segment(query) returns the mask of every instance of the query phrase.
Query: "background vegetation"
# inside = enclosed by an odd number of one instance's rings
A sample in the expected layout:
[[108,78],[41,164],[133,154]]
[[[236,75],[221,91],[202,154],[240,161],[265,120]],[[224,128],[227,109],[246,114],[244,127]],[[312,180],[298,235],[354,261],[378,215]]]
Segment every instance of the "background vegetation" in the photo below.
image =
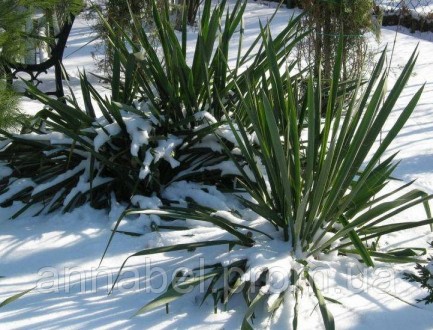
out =
[[[70,14],[76,14],[80,12],[83,6],[82,0],[70,0],[66,1],[54,0],[38,0],[34,1],[22,0],[6,0],[1,2],[0,11],[0,129],[21,126],[26,116],[18,110],[18,96],[14,91],[6,82],[6,78],[9,73],[8,67],[10,63],[17,62],[25,63],[28,53],[34,53],[37,45],[53,43],[58,29],[59,22],[68,20]],[[33,16],[36,12],[42,13],[45,18],[37,24],[33,24]],[[44,32],[41,35],[42,28]]]
[[338,44],[341,36],[343,36],[343,53],[341,74],[343,79],[347,79],[357,77],[363,71],[368,55],[368,51],[366,35],[367,32],[379,33],[380,29],[375,23],[372,17],[374,2],[371,0],[306,0],[301,2],[301,6],[306,14],[303,20],[303,27],[314,31],[302,43],[300,48],[300,56],[310,62],[314,62],[314,70],[316,75],[321,74],[324,81],[329,81],[332,77],[332,72],[337,54]]

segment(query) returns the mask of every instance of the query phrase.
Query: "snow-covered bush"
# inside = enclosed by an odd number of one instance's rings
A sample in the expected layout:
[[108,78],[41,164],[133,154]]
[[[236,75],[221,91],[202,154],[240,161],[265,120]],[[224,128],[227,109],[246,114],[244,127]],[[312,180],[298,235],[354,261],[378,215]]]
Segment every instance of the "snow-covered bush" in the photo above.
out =
[[[54,211],[59,208],[66,212],[89,201],[94,207],[108,207],[113,193],[118,201],[128,202],[133,195],[146,195],[159,194],[164,186],[174,181],[187,179],[216,184],[222,177],[214,175],[217,168],[205,168],[228,159],[222,152],[224,143],[232,145],[227,136],[228,127],[221,126],[209,113],[198,113],[181,124],[171,122],[162,114],[158,114],[151,110],[152,105],[146,101],[125,105],[104,100],[91,86],[83,75],[82,80],[82,89],[86,97],[87,114],[75,103],[67,105],[60,101],[51,99],[32,86],[28,86],[34,97],[48,106],[34,117],[30,126],[20,134],[3,132],[1,159],[6,161],[12,170],[0,193],[0,203],[4,205],[20,199],[26,203],[23,211],[33,204],[36,208],[34,213]],[[105,115],[95,119],[91,99],[99,101],[99,108]],[[209,124],[209,120],[213,121],[213,126]]]
[[[128,201],[135,194],[149,195],[160,192],[162,187],[175,179],[194,179],[195,174],[201,181],[216,184],[222,180],[214,175],[219,169],[202,170],[200,166],[210,166],[227,159],[220,144],[220,139],[234,146],[223,134],[230,129],[222,128],[220,137],[209,136],[223,124],[223,113],[213,109],[222,108],[215,103],[218,95],[229,95],[230,89],[234,90],[234,80],[222,58],[228,52],[227,43],[239,23],[244,5],[238,5],[228,21],[222,41],[218,39],[217,27],[224,13],[222,4],[213,11],[208,0],[202,17],[203,32],[198,41],[196,59],[191,69],[186,63],[185,45],[179,43],[167,16],[160,16],[155,3],[154,12],[161,44],[165,46],[164,60],[153,48],[140,23],[136,19],[134,27],[139,38],[139,45],[134,41],[127,39],[136,50],[132,55],[123,38],[110,29],[112,41],[115,49],[111,79],[112,100],[106,100],[91,86],[84,75],[80,78],[85,102],[85,109],[80,108],[73,95],[68,104],[50,98],[29,85],[29,92],[47,108],[36,115],[31,126],[22,134],[16,135],[4,132],[0,158],[8,162],[12,170],[10,176],[5,178],[0,197],[0,205],[6,205],[17,200],[26,202],[25,206],[17,215],[31,206],[39,204],[35,212],[50,212],[59,208],[66,212],[88,200],[96,207],[108,207],[113,192],[119,201]],[[282,57],[284,47],[289,46],[295,23],[281,36],[288,38],[280,44]],[[96,119],[93,102],[97,104],[103,116]],[[218,43],[220,51],[212,55],[212,47]],[[258,58],[258,65],[266,65],[263,59]],[[213,79],[212,87],[206,79]]]
[[[112,94],[111,100],[104,99],[90,84],[84,74],[80,79],[84,98],[84,109],[80,108],[73,94],[67,104],[50,98],[29,85],[29,93],[47,107],[36,115],[31,126],[20,134],[16,135],[4,132],[0,159],[7,161],[12,169],[11,175],[5,178],[0,195],[0,205],[6,205],[18,200],[24,201],[26,206],[14,216],[37,204],[34,213],[58,210],[68,211],[88,201],[95,207],[109,207],[112,192],[119,201],[128,201],[135,194],[147,195],[158,194],[164,186],[175,180],[192,180],[224,186],[226,180],[219,175],[224,169],[218,168],[217,164],[229,158],[223,153],[224,148],[233,148],[235,141],[229,127],[225,122],[228,118],[223,110],[226,105],[235,101],[238,86],[245,84],[245,76],[258,74],[269,65],[262,51],[251,57],[253,46],[246,55],[238,60],[238,69],[248,60],[254,60],[255,70],[247,70],[240,73],[229,69],[227,63],[228,43],[240,24],[245,3],[238,3],[226,19],[224,29],[219,33],[219,25],[224,13],[225,2],[213,8],[211,2],[207,1],[203,10],[200,32],[192,65],[187,65],[186,45],[178,40],[175,32],[169,21],[168,12],[161,14],[154,2],[153,7],[162,53],[154,49],[140,22],[134,19],[136,40],[131,40],[125,35],[120,38],[117,32],[110,29],[110,24],[106,22],[114,48],[113,69],[110,79]],[[294,46],[296,38],[296,21],[292,21],[275,42],[276,57],[283,60]],[[96,119],[94,108],[95,102],[103,116]],[[215,46],[219,51],[213,52]],[[127,47],[124,40],[130,43]]]

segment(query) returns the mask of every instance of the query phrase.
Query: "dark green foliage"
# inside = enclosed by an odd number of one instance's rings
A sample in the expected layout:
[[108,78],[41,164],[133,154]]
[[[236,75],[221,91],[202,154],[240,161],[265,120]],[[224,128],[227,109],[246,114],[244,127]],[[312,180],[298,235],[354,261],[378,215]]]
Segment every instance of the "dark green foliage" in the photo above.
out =
[[[168,10],[160,13],[154,0],[153,7],[153,15],[157,31],[157,39],[162,48],[157,51],[138,20],[134,21],[134,34],[140,37],[134,41],[125,34],[120,38],[106,21],[106,26],[109,31],[110,41],[117,48],[119,58],[114,59],[115,63],[119,60],[123,71],[131,73],[132,84],[123,87],[136,88],[134,92],[150,102],[155,110],[163,109],[165,115],[175,122],[182,122],[187,118],[200,111],[208,111],[218,120],[224,116],[223,106],[236,103],[237,85],[246,88],[247,76],[260,77],[269,67],[264,49],[260,47],[258,52],[254,52],[254,48],[260,41],[259,35],[250,48],[243,54],[238,54],[235,68],[230,68],[227,61],[230,42],[240,26],[246,2],[239,1],[230,13],[225,14],[226,0],[222,2],[213,9],[210,1],[205,2],[199,24],[199,32],[191,65],[187,64],[186,47],[187,26],[185,19],[182,30],[182,36],[179,40],[174,29],[170,23]],[[296,44],[305,34],[297,34],[297,27],[300,17],[292,20],[273,42],[276,59],[280,62],[284,62]],[[131,67],[133,60],[130,53],[131,47],[137,63],[132,71]],[[250,68],[241,72],[238,70],[251,60]],[[239,44],[241,46],[243,36],[241,32]],[[132,89],[124,92],[133,95]],[[220,25],[225,15],[224,27]]]
[[[119,201],[128,202],[133,194],[149,195],[160,192],[161,188],[176,179],[197,179],[215,183],[219,181],[211,175],[202,172],[202,168],[226,158],[222,153],[216,153],[207,147],[194,148],[195,144],[219,125],[208,126],[192,131],[187,127],[205,124],[204,119],[186,118],[183,123],[170,123],[161,115],[156,117],[148,109],[148,103],[141,103],[142,109],[105,100],[98,94],[83,75],[81,82],[86,111],[82,110],[76,102],[74,97],[66,104],[48,97],[32,86],[27,86],[34,97],[49,108],[41,111],[33,118],[31,126],[22,134],[12,134],[3,132],[5,141],[12,142],[6,149],[0,152],[0,159],[7,161],[14,171],[10,184],[19,179],[29,179],[37,185],[36,190],[28,187],[2,201],[4,206],[15,200],[24,200],[28,206],[40,203],[42,207],[39,211],[50,212],[59,208],[67,212],[87,201],[96,207],[108,207],[113,192]],[[172,146],[172,158],[182,160],[178,167],[169,164],[167,157],[159,159],[149,156],[159,152],[166,145],[164,141],[176,141],[176,145]],[[132,151],[133,138],[134,134],[148,134],[147,141],[140,144]],[[95,120],[92,100],[96,102],[103,114],[102,119]],[[129,128],[124,120],[135,121],[143,126]],[[6,186],[1,192],[5,194],[10,189]],[[148,166],[145,178],[143,174],[146,166]]]
[[[67,211],[87,201],[98,207],[107,207],[114,191],[118,200],[128,201],[133,194],[152,195],[174,180],[187,179],[213,183],[224,187],[224,179],[214,175],[219,172],[203,172],[203,168],[227,159],[225,155],[205,147],[193,147],[225,122],[209,122],[207,117],[198,112],[206,109],[219,120],[223,118],[222,106],[224,102],[233,102],[230,98],[221,103],[220,95],[229,95],[235,93],[236,81],[240,84],[245,83],[245,77],[253,71],[239,75],[229,70],[226,62],[228,43],[240,21],[246,3],[238,5],[226,21],[222,39],[218,38],[217,31],[225,3],[213,10],[209,1],[203,10],[202,29],[192,67],[186,64],[185,46],[178,41],[173,29],[164,15],[160,15],[155,3],[153,9],[160,39],[165,55],[163,61],[155,52],[141,26],[135,21],[138,41],[147,53],[143,60],[140,53],[129,53],[123,39],[117,39],[117,33],[110,30],[111,41],[116,45],[111,83],[112,101],[102,98],[83,75],[81,81],[85,110],[79,107],[73,94],[67,104],[53,100],[29,85],[29,92],[47,108],[38,113],[24,135],[4,134],[12,143],[0,153],[0,158],[8,162],[14,170],[10,184],[15,180],[28,178],[31,186],[38,185],[36,190],[28,186],[1,201],[5,205],[15,200],[27,201],[27,207],[43,202],[41,211],[50,212],[59,208]],[[131,135],[124,121],[125,116],[140,118],[150,124],[148,141],[132,155],[131,151]],[[149,161],[148,153],[153,154],[161,141],[168,140],[171,136],[180,140],[179,144],[172,149],[174,159],[182,161],[177,167],[171,165],[165,160]],[[275,42],[276,56],[282,61],[296,41],[296,22],[291,22]],[[263,51],[254,58],[258,68],[266,68],[267,64]],[[92,100],[97,103],[103,117],[96,121]],[[95,146],[97,135],[109,135],[104,144]],[[143,109],[139,110],[133,100],[140,97]],[[140,173],[147,165],[146,176],[140,179]],[[134,47],[138,47],[133,40],[124,37]],[[115,127],[115,134],[108,133],[109,127]],[[246,56],[238,61],[240,65],[247,60]],[[10,188],[6,187],[1,191],[5,195]],[[211,52],[214,45],[219,50],[215,53]]]
[[[386,77],[384,70],[385,52],[381,57],[365,90],[358,90],[348,99],[345,94],[338,95],[342,45],[334,69],[334,77],[326,106],[326,115],[324,119],[320,117],[322,106],[318,97],[322,92],[321,80],[315,82],[310,75],[305,95],[299,91],[296,83],[284,83],[290,72],[283,73],[273,56],[270,34],[262,30],[264,46],[268,53],[268,60],[271,64],[269,84],[251,81],[251,86],[262,85],[264,89],[248,88],[244,93],[244,97],[239,106],[247,113],[242,125],[238,123],[239,130],[232,126],[243,156],[239,158],[232,157],[242,175],[241,183],[257,203],[245,200],[244,204],[283,230],[286,241],[290,241],[293,249],[300,248],[309,255],[326,250],[339,239],[349,235],[354,248],[353,253],[357,253],[367,265],[373,266],[373,262],[364,241],[382,235],[385,231],[402,230],[396,225],[376,226],[389,217],[385,213],[398,214],[402,210],[417,203],[425,203],[427,216],[431,217],[427,201],[433,197],[418,190],[413,190],[401,196],[394,202],[383,202],[377,195],[391,179],[391,174],[395,166],[392,162],[394,155],[379,162],[384,152],[414,110],[423,88],[416,93],[378,149],[372,148],[412,71],[416,57],[414,53],[388,97],[384,99],[382,90]],[[260,142],[260,150],[249,144],[248,131],[253,131]],[[247,175],[244,169],[246,163],[252,174]],[[325,238],[328,232],[333,234],[331,239]],[[367,155],[374,154],[367,162]],[[355,95],[361,95],[359,101]],[[296,101],[299,94],[301,99]]]
[[[415,267],[417,274],[405,272],[402,277],[410,282],[415,282],[420,284],[420,289],[427,289],[428,295],[420,299],[416,299],[417,303],[424,302],[427,304],[433,303],[433,275],[426,265],[422,265],[417,263]],[[428,260],[430,269],[432,268],[433,258],[430,257],[426,259]]]
[[[50,20],[55,14],[59,20],[64,20],[69,19],[69,14],[78,14],[83,8],[83,0],[70,0],[66,1],[56,0],[2,0],[0,8],[0,67],[7,62],[19,61],[20,57],[24,56],[29,44],[41,41],[50,41],[46,38],[42,38],[37,35],[37,31],[26,31],[26,22],[29,20],[36,9],[45,12]],[[52,22],[48,22],[52,27]]]
[[16,41],[22,39],[22,34],[23,26],[25,26],[26,13],[19,10],[18,8],[19,4],[16,0],[4,0],[0,7],[0,32],[0,53],[0,65],[4,64],[3,59],[11,59],[24,52],[25,46],[24,42],[18,42]]
[[26,122],[28,117],[19,110],[19,96],[12,90],[6,86],[6,84],[0,81],[0,129],[4,130],[7,129],[17,129],[21,127]]

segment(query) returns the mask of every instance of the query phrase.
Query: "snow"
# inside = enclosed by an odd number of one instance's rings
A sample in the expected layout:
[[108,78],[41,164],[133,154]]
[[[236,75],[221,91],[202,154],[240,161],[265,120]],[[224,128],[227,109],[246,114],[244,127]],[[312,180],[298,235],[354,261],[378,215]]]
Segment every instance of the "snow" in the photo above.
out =
[[79,177],[79,181],[75,187],[73,187],[65,198],[62,205],[67,206],[78,194],[82,194],[89,191],[92,188],[90,187],[95,188],[108,183],[112,181],[112,179],[110,178],[105,178],[97,177],[92,180],[92,182],[88,182],[88,177],[84,176]]
[[32,180],[24,178],[22,179],[11,178],[9,183],[9,187],[7,191],[0,196],[0,203],[3,203],[9,200],[14,196],[20,192],[28,188],[32,188],[36,186],[36,185]]
[[99,151],[99,150],[103,145],[109,141],[110,141],[110,137],[114,136],[120,133],[122,131],[121,130],[120,126],[116,123],[112,123],[107,125],[102,128],[98,128],[95,130],[97,134],[93,142],[95,151]]
[[197,204],[215,209],[218,209],[224,211],[230,210],[226,203],[226,197],[213,186],[207,186],[185,181],[179,181],[175,182],[166,188],[163,193],[163,197],[169,200],[182,201],[186,203],[186,199],[189,198],[193,199]]
[[50,143],[55,144],[72,144],[73,140],[69,138],[65,137],[66,136],[62,133],[58,132],[50,132],[52,133],[42,135],[34,133],[22,134],[19,135],[20,138],[27,140],[33,140],[37,137],[40,140],[50,141]]
[[150,149],[146,151],[145,158],[143,162],[143,165],[140,171],[139,176],[140,179],[145,179],[150,173],[150,166],[154,159],[154,158],[150,150]]
[[128,115],[128,117],[122,116],[125,123],[127,130],[130,135],[132,143],[131,144],[131,155],[136,156],[138,155],[139,148],[143,145],[147,145],[149,138],[149,133],[152,128],[150,121],[145,120],[137,115]]
[[161,159],[165,159],[170,165],[173,168],[180,166],[180,162],[173,157],[174,149],[178,146],[182,144],[183,140],[172,135],[169,135],[167,140],[162,140],[158,141],[158,147],[153,150],[154,154],[154,161],[156,162]]
[[433,275],[433,262],[431,261],[425,266],[426,268],[430,273],[431,274]]
[[266,292],[269,292],[273,294],[278,294],[288,289],[290,285],[290,271],[298,265],[293,259],[291,255],[287,252],[275,255],[275,252],[270,255],[269,251],[265,254],[260,253],[256,254],[254,259],[250,260],[250,268],[242,277],[242,281],[254,282],[258,280],[264,271],[269,271],[266,286]]
[[[140,214],[138,218],[132,219],[127,218],[123,218],[119,226],[119,230],[134,232],[139,233],[144,233],[145,230],[151,228],[152,224],[159,226],[161,224],[160,217],[156,215],[152,214],[150,215]],[[131,198],[131,204],[142,209],[152,209],[157,210],[162,206],[162,202],[158,197],[154,196],[150,197],[136,195]],[[119,219],[120,213],[117,217],[115,220]]]
[[13,173],[13,171],[10,167],[3,165],[0,168],[0,179],[2,179],[9,176]]
[[[35,287],[33,291],[0,310],[0,329],[227,329],[239,329],[246,308],[239,296],[229,304],[226,311],[219,309],[214,315],[211,297],[200,307],[204,292],[195,291],[170,305],[170,312],[167,316],[163,307],[138,317],[131,317],[138,309],[161,293],[179,269],[191,270],[205,261],[213,263],[218,260],[227,265],[234,261],[249,258],[250,271],[243,278],[258,276],[266,268],[271,270],[268,285],[269,290],[280,288],[291,269],[297,270],[298,265],[280,243],[273,227],[250,210],[241,208],[235,197],[220,193],[215,187],[181,181],[164,188],[163,197],[187,207],[188,198],[203,206],[218,209],[214,216],[234,224],[251,225],[274,235],[277,240],[269,241],[258,233],[252,233],[259,243],[251,249],[227,251],[226,245],[188,251],[172,252],[130,259],[112,294],[108,295],[121,264],[129,255],[142,249],[189,242],[199,242],[217,239],[232,239],[231,235],[211,224],[195,220],[169,223],[190,228],[183,231],[151,231],[151,224],[164,225],[164,221],[156,215],[141,215],[125,217],[118,229],[143,234],[139,237],[116,234],[100,267],[99,262],[115,224],[126,207],[113,200],[111,211],[96,210],[87,205],[65,214],[58,213],[30,217],[25,214],[13,221],[8,218],[23,207],[22,203],[16,202],[0,210],[0,277],[0,302],[16,293]],[[384,263],[373,269],[366,269],[352,256],[322,260],[311,259],[312,275],[324,295],[337,299],[341,304],[327,303],[339,329],[432,329],[433,306],[427,305],[412,306],[416,299],[426,295],[417,286],[402,279],[402,271],[413,270],[413,264],[390,266]],[[393,175],[406,181],[417,179],[415,186],[433,194],[433,82],[431,74],[433,67],[433,33],[409,34],[405,28],[382,28],[381,44],[370,43],[374,51],[397,40],[392,57],[389,87],[418,43],[420,55],[413,74],[389,123],[388,128],[420,86],[426,83],[423,95],[413,115],[388,151],[388,156],[400,149],[396,159],[401,162]],[[93,38],[87,21],[79,17],[75,22],[66,51],[64,65],[71,78],[69,84],[80,102],[78,71],[96,71],[91,54],[95,41],[89,43]],[[427,226],[409,231],[391,234],[379,241],[383,249],[419,246],[428,248],[433,236]],[[274,7],[251,1],[244,16],[244,48],[258,35],[258,18],[264,21],[274,12]],[[153,161],[163,157],[174,167],[179,164],[171,151],[182,142],[174,136],[166,140],[159,140],[156,148],[147,150],[140,177],[145,178]],[[300,329],[322,328],[322,320],[310,287],[301,296],[299,324]],[[130,153],[136,155],[140,147],[147,143],[151,125],[158,122],[149,117],[149,121],[125,121],[133,142]],[[1,196],[2,203],[25,188],[34,188],[34,194],[86,168],[84,162],[49,184],[38,186],[33,181],[21,179],[13,182],[9,191]],[[293,294],[289,292],[286,307],[278,310],[274,320],[256,324],[257,328],[287,329],[292,321]],[[117,124],[100,123],[93,147],[98,151],[120,129]],[[159,209],[162,204],[157,197],[133,196],[130,204],[144,208]],[[280,9],[271,27],[274,34],[282,28],[294,11]],[[404,214],[402,221],[422,220],[425,216],[422,206]],[[67,201],[90,188],[84,174]],[[28,113],[36,113],[40,108],[35,101],[23,100],[22,106]],[[236,142],[228,127],[221,127],[220,136]],[[226,174],[238,172],[228,162],[218,165]],[[108,93],[95,77],[88,76],[99,92]],[[47,140],[71,143],[62,136],[46,135]],[[11,168],[0,166],[0,179],[10,174]],[[42,86],[50,90],[52,76],[47,75]],[[196,115],[212,123],[214,119],[204,112]],[[96,178],[92,186],[106,183],[108,179]],[[215,141],[203,141],[210,146],[219,147]],[[230,54],[234,58],[238,49],[232,49]],[[197,31],[190,31],[189,36],[195,36]],[[421,5],[432,6],[431,1]],[[393,47],[388,47],[389,56]]]
[[87,160],[84,160],[74,168],[65,172],[49,182],[37,185],[32,192],[32,196],[33,196],[53,186],[65,181],[66,180],[72,177],[78,173],[85,170],[87,164]]

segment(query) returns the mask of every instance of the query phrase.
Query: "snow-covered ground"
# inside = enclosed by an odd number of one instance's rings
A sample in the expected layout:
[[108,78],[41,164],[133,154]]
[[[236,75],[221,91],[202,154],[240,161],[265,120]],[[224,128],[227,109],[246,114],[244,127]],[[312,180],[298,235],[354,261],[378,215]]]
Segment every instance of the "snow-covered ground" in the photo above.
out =
[[[141,316],[130,318],[138,309],[158,295],[164,288],[160,286],[180,267],[195,267],[202,258],[209,260],[225,251],[215,248],[206,248],[199,251],[159,254],[150,258],[133,258],[128,263],[120,283],[111,295],[107,294],[122,262],[132,253],[147,247],[184,241],[190,239],[173,233],[148,232],[136,222],[124,223],[123,230],[142,231],[145,235],[138,237],[116,234],[102,265],[98,268],[102,254],[110,236],[112,226],[123,209],[122,205],[114,206],[110,213],[84,206],[70,213],[33,217],[24,216],[12,221],[7,218],[20,206],[16,202],[12,207],[0,210],[0,276],[6,277],[0,279],[0,302],[15,293],[35,287],[32,292],[0,310],[0,329],[236,329],[240,327],[245,309],[241,298],[229,304],[227,311],[219,310],[215,315],[211,298],[200,307],[201,293],[187,295],[170,305],[169,315],[162,307]],[[373,270],[364,270],[354,259],[342,258],[337,260],[316,262],[317,279],[325,295],[340,301],[342,305],[327,303],[339,329],[433,329],[433,305],[409,305],[426,294],[414,285],[401,279],[401,270],[413,270],[413,263],[390,268],[386,263]],[[412,77],[398,104],[392,121],[422,84],[426,84],[424,93],[412,117],[390,148],[389,153],[401,150],[397,157],[400,163],[394,175],[406,181],[417,179],[415,186],[433,194],[433,46],[431,33],[411,35],[403,29],[382,28],[381,44],[371,43],[371,50],[378,50],[389,44],[388,50],[390,57],[394,38],[396,43],[392,58],[389,87],[417,44],[420,55]],[[93,44],[86,45],[92,38],[90,28],[85,20],[77,18],[68,43],[64,64],[71,77],[70,87],[79,94],[78,68],[91,72],[94,68],[92,56]],[[380,242],[385,247],[427,247],[433,236],[428,226],[388,236]],[[258,18],[264,19],[273,13],[273,8],[251,1],[245,14],[245,41],[258,35]],[[312,293],[305,292],[299,324],[301,329],[314,329],[322,326],[319,310],[308,297]],[[288,329],[288,309],[282,309],[274,324],[256,324],[259,328]],[[273,32],[281,29],[294,12],[281,8],[272,26]],[[285,253],[272,246],[257,261],[271,261]],[[404,214],[404,220],[425,218],[421,207]],[[196,227],[192,233],[203,241],[210,235],[210,228]],[[32,114],[38,109],[33,101],[23,101],[22,107]],[[231,202],[216,194],[222,204]]]

